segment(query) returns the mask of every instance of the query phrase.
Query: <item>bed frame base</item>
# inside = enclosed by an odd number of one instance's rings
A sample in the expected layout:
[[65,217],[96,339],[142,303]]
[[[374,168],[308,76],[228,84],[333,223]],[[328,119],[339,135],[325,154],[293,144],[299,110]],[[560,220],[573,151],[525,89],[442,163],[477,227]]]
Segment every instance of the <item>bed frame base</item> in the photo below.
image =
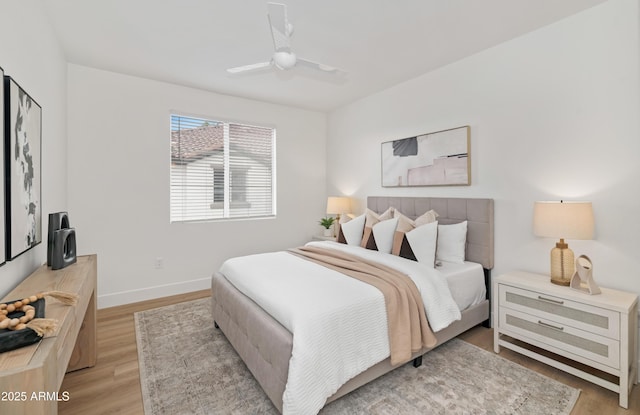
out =
[[[254,302],[240,292],[221,274],[215,273],[212,279],[212,311],[215,324],[219,327],[278,410],[282,413],[282,397],[286,384],[293,339],[291,333]],[[398,365],[391,365],[389,357],[346,382],[335,394],[328,398],[326,403],[334,401],[361,386],[410,361],[419,368],[424,354],[433,348],[414,353],[408,361]],[[486,300],[462,312],[462,319],[453,323],[445,329],[435,333],[438,343],[434,348],[471,328],[482,323],[489,318],[489,301]]]

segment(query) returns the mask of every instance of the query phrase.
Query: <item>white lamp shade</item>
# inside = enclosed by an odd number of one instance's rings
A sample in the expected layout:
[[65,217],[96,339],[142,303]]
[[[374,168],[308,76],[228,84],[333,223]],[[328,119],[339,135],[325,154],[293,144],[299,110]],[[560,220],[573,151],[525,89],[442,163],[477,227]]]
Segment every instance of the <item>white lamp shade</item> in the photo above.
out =
[[329,197],[328,196],[326,214],[342,214],[350,212],[350,199],[347,197]]
[[593,239],[594,229],[594,218],[591,202],[576,201],[572,202],[554,201],[548,202],[535,202],[534,206],[533,231],[536,236],[555,238],[584,240]]

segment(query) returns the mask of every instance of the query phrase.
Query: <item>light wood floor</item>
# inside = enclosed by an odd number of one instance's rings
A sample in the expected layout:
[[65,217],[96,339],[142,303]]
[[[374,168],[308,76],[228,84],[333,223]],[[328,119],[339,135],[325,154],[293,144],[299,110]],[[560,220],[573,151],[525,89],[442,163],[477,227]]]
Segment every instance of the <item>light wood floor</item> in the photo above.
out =
[[[208,290],[101,310],[98,311],[98,361],[95,367],[67,374],[60,391],[68,391],[71,398],[68,402],[59,402],[59,415],[83,414],[143,414],[142,401],[133,315],[135,312],[205,297],[211,295]],[[582,391],[572,415],[595,414],[599,415],[640,414],[640,386],[636,385],[631,395],[629,411],[619,407],[617,394],[508,350],[503,349],[499,355]],[[479,326],[461,335],[461,338],[486,350],[493,351],[493,331]]]

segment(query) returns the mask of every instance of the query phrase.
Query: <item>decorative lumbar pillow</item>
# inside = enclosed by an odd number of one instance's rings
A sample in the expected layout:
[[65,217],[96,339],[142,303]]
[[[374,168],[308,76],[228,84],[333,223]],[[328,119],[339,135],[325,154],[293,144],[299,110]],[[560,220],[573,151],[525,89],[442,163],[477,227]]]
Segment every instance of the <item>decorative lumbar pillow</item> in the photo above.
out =
[[392,218],[377,223],[372,227],[372,231],[375,243],[378,251],[386,253],[391,253],[393,245],[395,231],[398,223],[398,218]]
[[384,213],[380,214],[376,213],[368,208],[365,214],[366,218],[364,228],[360,246],[365,248],[370,249],[376,250],[377,249],[374,237],[373,238],[372,231],[373,225],[379,222],[393,218],[393,214],[395,210],[393,207],[389,207]]
[[430,210],[414,220],[409,218],[396,210],[394,213],[394,217],[398,218],[399,220],[394,237],[392,252],[392,254],[401,256],[410,259],[415,260],[417,259],[411,250],[411,247],[409,243],[406,239],[405,234],[420,226],[430,223],[434,223],[439,215],[434,210]]
[[344,239],[346,244],[351,245],[359,245],[362,239],[363,235],[364,226],[365,226],[366,215],[362,215],[357,217],[346,222],[341,224],[340,229],[340,235],[342,235]]
[[438,235],[436,255],[436,260],[441,261],[457,263],[463,263],[465,258],[465,250],[467,230],[467,221],[466,221],[455,224],[438,226]]
[[417,227],[405,234],[407,240],[418,262],[426,264],[432,267],[435,265],[436,251],[438,236],[438,222],[432,222],[427,224]]

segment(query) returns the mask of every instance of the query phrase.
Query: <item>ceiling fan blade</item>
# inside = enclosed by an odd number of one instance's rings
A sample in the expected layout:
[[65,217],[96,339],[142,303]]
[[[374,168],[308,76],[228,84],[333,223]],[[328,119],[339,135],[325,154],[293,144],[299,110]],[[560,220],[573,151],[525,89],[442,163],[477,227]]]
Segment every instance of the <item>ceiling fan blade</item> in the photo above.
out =
[[227,72],[231,74],[235,74],[258,70],[270,67],[272,66],[272,62],[270,60],[269,62],[265,62],[247,65],[227,69]]
[[290,36],[292,31],[292,27],[287,18],[287,14],[286,5],[278,3],[270,3],[268,5],[268,15],[267,15],[271,29],[272,37],[274,44],[274,48],[276,51],[283,50],[288,50],[290,47]]
[[298,58],[297,63],[311,68],[325,72],[338,74],[339,75],[346,75],[346,72],[335,67],[315,62],[306,59]]

